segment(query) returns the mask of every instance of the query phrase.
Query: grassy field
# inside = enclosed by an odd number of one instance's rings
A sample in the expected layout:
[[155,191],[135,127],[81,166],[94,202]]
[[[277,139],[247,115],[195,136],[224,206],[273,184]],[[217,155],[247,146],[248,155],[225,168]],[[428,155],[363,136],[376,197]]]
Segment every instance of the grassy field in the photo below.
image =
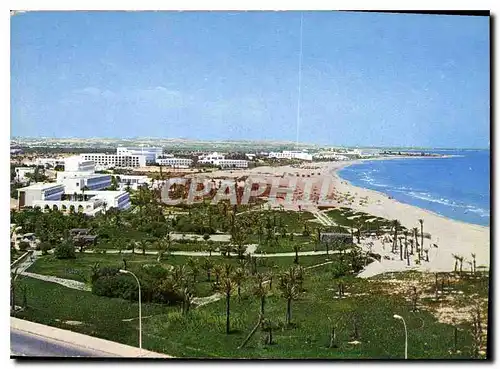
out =
[[[244,349],[237,349],[256,323],[260,305],[258,299],[245,290],[241,300],[235,295],[231,301],[231,334],[225,335],[225,299],[193,310],[188,316],[180,315],[179,308],[149,304],[143,306],[143,346],[147,349],[182,357],[295,358],[312,358],[353,359],[362,358],[401,359],[404,354],[404,330],[401,322],[392,318],[393,314],[399,314],[405,318],[408,328],[409,358],[459,358],[468,356],[469,338],[463,330],[459,332],[459,347],[461,353],[452,353],[453,343],[453,326],[438,323],[432,315],[424,310],[412,313],[408,303],[400,297],[387,295],[373,287],[375,283],[360,279],[345,278],[347,297],[339,300],[335,297],[336,281],[332,280],[330,264],[307,271],[304,283],[304,291],[292,305],[292,328],[277,328],[273,333],[274,345],[265,345],[262,337],[268,334],[258,331]],[[94,296],[88,292],[72,290],[58,285],[26,278],[20,281],[28,287],[28,310],[18,313],[18,317],[64,328],[132,345],[137,345],[137,320],[126,322],[122,320],[137,317],[137,304],[122,300]],[[281,297],[274,284],[271,294],[266,301],[266,316],[279,326],[283,325],[286,309],[286,300]],[[331,322],[336,324],[337,348],[328,348]],[[357,321],[358,343],[353,343],[354,315]],[[66,320],[79,321],[84,324],[71,326],[61,322]]]
[[[128,254],[124,255],[112,254],[105,254],[77,253],[76,259],[62,260],[58,259],[51,255],[41,256],[28,268],[28,272],[85,282],[89,279],[91,268],[95,263],[99,263],[101,267],[107,266],[118,267],[123,265],[123,258],[127,260],[127,265],[133,269],[135,265],[141,264],[157,264],[156,256],[152,255],[146,255]],[[271,271],[277,272],[293,264],[294,257],[276,257],[274,258],[261,258],[257,259],[257,271],[263,273]],[[199,274],[195,288],[197,297],[204,297],[212,294],[212,283],[207,281],[206,272],[200,268]],[[187,260],[191,258],[195,259],[199,264],[203,262],[204,257],[193,257],[172,255],[162,260],[161,264],[165,266],[172,265],[183,265],[187,264]],[[305,267],[322,263],[331,260],[325,255],[319,256],[303,256],[299,257],[299,264]],[[220,256],[212,256],[211,259],[215,264],[230,264],[235,267],[239,266],[241,262],[235,257],[228,258]],[[213,283],[213,272],[211,280]]]
[[[338,225],[349,227],[356,227],[356,223],[360,221],[365,223],[366,228],[375,230],[377,226],[384,227],[384,226],[389,227],[391,226],[391,221],[380,217],[376,217],[366,213],[362,212],[357,212],[343,208],[339,208],[337,209],[330,210],[325,213]],[[374,219],[372,218],[377,218],[371,222],[365,222],[369,219]],[[354,216],[358,216],[353,219],[347,219]]]
[[[28,307],[25,311],[16,313],[16,317],[40,323],[119,342],[138,347],[138,303],[119,299],[95,296],[92,293],[70,289],[57,284],[38,280],[26,277],[19,278],[18,286],[24,284],[27,288],[27,299]],[[143,317],[159,314],[163,315],[167,312],[177,310],[177,307],[154,304],[142,304],[142,311]],[[65,324],[64,321],[73,321],[83,323],[78,325]],[[17,304],[21,303],[21,294],[17,293]],[[149,319],[144,317],[143,323]],[[132,319],[132,321],[123,321],[125,320]]]

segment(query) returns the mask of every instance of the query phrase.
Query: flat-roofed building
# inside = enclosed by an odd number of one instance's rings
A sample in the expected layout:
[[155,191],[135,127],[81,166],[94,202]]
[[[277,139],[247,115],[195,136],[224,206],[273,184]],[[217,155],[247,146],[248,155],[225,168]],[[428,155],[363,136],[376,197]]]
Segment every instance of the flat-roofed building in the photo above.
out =
[[89,160],[94,162],[96,166],[111,168],[113,167],[124,168],[130,168],[141,167],[146,166],[146,156],[142,155],[119,155],[115,154],[95,153],[84,153],[79,156],[85,160]]
[[225,156],[216,152],[212,153],[213,154],[202,155],[198,157],[198,163],[203,164],[209,164],[223,168],[248,168],[248,160],[225,159]]
[[64,171],[67,172],[92,172],[92,174],[95,170],[95,162],[91,160],[86,160],[81,158],[81,156],[71,156],[73,157],[66,158],[64,161]]
[[312,161],[313,159],[312,154],[306,153],[308,152],[298,151],[289,151],[285,150],[281,152],[270,152],[268,156],[269,158],[282,159],[295,159],[299,160]]
[[18,189],[18,210],[26,206],[33,206],[33,201],[43,201],[60,200],[64,192],[64,187],[62,184],[54,183],[36,183],[32,185]]
[[187,158],[163,157],[161,157],[156,159],[156,163],[160,165],[172,167],[183,168],[187,168],[191,166],[194,160]]
[[136,155],[145,156],[147,163],[154,163],[158,157],[162,156],[163,152],[163,149],[159,147],[126,147],[119,146],[117,149],[117,155],[122,156],[134,156]]
[[116,178],[121,190],[125,189],[128,187],[135,190],[140,186],[144,184],[150,185],[152,180],[148,177],[143,175],[115,175],[115,179]]

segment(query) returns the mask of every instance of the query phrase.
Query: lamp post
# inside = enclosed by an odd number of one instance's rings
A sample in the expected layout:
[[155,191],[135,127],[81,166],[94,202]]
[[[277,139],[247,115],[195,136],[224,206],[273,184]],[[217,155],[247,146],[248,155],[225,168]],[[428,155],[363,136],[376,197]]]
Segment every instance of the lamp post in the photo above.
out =
[[119,272],[125,274],[129,274],[133,276],[136,280],[138,285],[139,291],[139,339],[139,343],[140,353],[142,356],[142,321],[141,302],[141,290],[140,283],[138,279],[135,274],[131,272],[126,270],[120,269]]
[[405,359],[409,358],[408,357],[407,353],[408,347],[408,337],[406,324],[404,319],[402,316],[395,314],[392,316],[396,319],[402,320],[404,325],[405,333]]

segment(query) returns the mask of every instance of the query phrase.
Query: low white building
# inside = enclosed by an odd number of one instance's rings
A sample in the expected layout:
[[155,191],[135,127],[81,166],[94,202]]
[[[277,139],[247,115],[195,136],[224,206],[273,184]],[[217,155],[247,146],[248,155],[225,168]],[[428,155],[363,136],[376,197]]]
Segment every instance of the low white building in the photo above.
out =
[[38,166],[51,167],[57,167],[55,166],[61,165],[61,166],[65,164],[65,159],[61,157],[57,158],[37,158],[34,163],[34,164]]
[[57,183],[64,185],[65,193],[72,194],[75,192],[79,193],[83,191],[94,190],[103,190],[111,186],[111,175],[107,174],[84,174],[78,175],[74,173],[59,172],[57,178]]
[[163,152],[163,149],[159,147],[121,147],[121,146],[117,148],[117,155],[122,156],[134,156],[138,155],[140,156],[144,156],[147,163],[154,163],[158,157],[162,156]]
[[192,165],[193,161],[192,159],[186,158],[164,157],[165,156],[156,159],[156,163],[163,166],[175,167],[180,168],[188,168]]
[[88,196],[97,200],[103,200],[106,204],[107,209],[112,208],[116,208],[122,210],[128,209],[131,205],[130,197],[128,192],[119,190],[121,191],[91,191],[85,192],[85,196]]
[[351,160],[350,159],[349,157],[338,153],[332,152],[326,152],[322,153],[318,153],[312,156],[316,159],[329,159],[337,161]]
[[149,177],[141,175],[115,175],[115,179],[116,178],[121,190],[123,190],[129,187],[134,190],[137,190],[138,187],[144,184],[148,184],[149,185],[151,184],[151,180]]
[[81,156],[71,156],[73,157],[69,157],[64,160],[64,171],[67,172],[89,172],[93,173],[95,170],[95,162],[91,160],[86,160],[81,158]]
[[213,154],[202,155],[198,157],[198,164],[209,164],[223,168],[248,168],[248,160],[226,159],[225,160],[225,156],[216,152],[212,153]]
[[36,183],[32,185],[18,189],[18,210],[26,206],[33,206],[33,201],[43,201],[60,200],[64,192],[64,187],[62,184],[54,183]]
[[269,158],[282,159],[295,159],[299,160],[312,161],[313,159],[312,154],[306,153],[308,152],[296,151],[285,151],[287,150],[280,152],[270,152],[268,156]]
[[110,168],[114,167],[125,168],[129,168],[142,167],[146,166],[146,155],[119,155],[115,154],[95,153],[85,153],[80,155],[81,158],[85,160],[93,161],[97,166]]

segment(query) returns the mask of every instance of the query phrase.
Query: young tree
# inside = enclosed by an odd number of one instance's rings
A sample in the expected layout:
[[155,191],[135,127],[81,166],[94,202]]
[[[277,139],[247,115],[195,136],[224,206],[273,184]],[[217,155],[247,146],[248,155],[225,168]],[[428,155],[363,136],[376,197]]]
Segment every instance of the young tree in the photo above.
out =
[[231,294],[234,288],[234,282],[231,275],[224,275],[221,280],[220,286],[219,288],[222,293],[224,293],[226,300],[226,334],[230,334],[230,302]]
[[295,253],[294,263],[297,264],[299,264],[299,256],[298,254],[301,248],[302,247],[298,244],[294,244],[293,247],[293,249]]
[[246,274],[244,269],[242,268],[237,268],[234,273],[233,276],[233,280],[235,284],[237,287],[238,298],[241,300],[241,287],[246,277]]
[[254,295],[259,298],[261,303],[260,306],[260,312],[261,316],[264,316],[265,303],[265,299],[267,295],[267,291],[264,285],[264,281],[265,277],[262,273],[257,273],[254,278],[255,278],[255,286],[253,290]]
[[211,272],[214,266],[214,265],[213,261],[208,258],[204,258],[202,263],[202,267],[205,271],[207,274],[207,281],[210,282],[211,278]]
[[291,302],[299,296],[300,289],[296,277],[297,277],[294,268],[290,268],[289,270],[281,274],[279,278],[279,289],[282,295],[287,301],[286,320],[286,325],[289,326],[291,322]]

